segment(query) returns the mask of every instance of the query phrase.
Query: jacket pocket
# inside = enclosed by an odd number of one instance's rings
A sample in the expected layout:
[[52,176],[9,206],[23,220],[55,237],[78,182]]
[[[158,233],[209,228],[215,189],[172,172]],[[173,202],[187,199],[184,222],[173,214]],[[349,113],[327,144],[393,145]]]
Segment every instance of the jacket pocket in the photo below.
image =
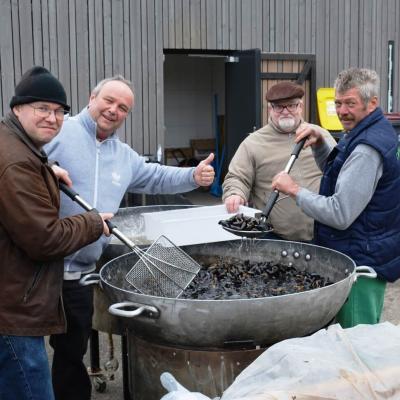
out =
[[25,293],[23,297],[23,301],[25,304],[28,300],[32,292],[38,284],[39,281],[42,275],[45,268],[43,265],[38,265],[38,268],[34,275],[32,281],[31,279],[31,283]]

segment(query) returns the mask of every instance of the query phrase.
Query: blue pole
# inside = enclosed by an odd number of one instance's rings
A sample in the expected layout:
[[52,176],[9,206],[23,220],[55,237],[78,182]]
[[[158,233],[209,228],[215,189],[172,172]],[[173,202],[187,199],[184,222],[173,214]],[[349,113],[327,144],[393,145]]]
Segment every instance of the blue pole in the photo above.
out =
[[217,197],[221,197],[222,193],[222,189],[220,184],[220,180],[223,160],[224,155],[223,153],[220,161],[219,147],[220,135],[218,125],[218,95],[214,93],[213,100],[213,115],[215,142],[215,160],[214,164],[216,173],[214,181],[210,189],[211,194]]

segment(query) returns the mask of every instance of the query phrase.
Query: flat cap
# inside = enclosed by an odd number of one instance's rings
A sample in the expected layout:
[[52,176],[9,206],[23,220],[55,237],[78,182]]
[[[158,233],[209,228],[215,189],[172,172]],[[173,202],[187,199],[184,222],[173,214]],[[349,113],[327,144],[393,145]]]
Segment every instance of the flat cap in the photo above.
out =
[[274,102],[293,99],[298,98],[302,98],[304,95],[304,89],[299,85],[293,82],[287,81],[283,81],[274,85],[267,91],[266,96],[266,100],[270,102]]

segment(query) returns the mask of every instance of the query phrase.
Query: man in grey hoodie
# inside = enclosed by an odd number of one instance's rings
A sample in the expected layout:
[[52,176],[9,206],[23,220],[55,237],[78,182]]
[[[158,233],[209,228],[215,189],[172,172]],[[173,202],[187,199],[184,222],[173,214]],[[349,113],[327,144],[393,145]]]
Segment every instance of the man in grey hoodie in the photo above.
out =
[[[151,194],[162,193],[176,193],[190,191],[200,186],[209,186],[214,178],[214,171],[211,165],[213,153],[195,168],[183,168],[164,166],[154,163],[148,163],[126,144],[120,141],[115,132],[122,124],[133,106],[134,96],[130,83],[121,76],[116,76],[99,82],[92,92],[88,105],[76,116],[67,120],[58,136],[45,149],[50,159],[57,161],[62,168],[54,167],[58,176],[70,185],[99,211],[117,212],[126,191]],[[89,286],[79,286],[79,280],[83,275],[92,272],[109,240],[101,238],[96,242],[65,258],[63,296],[68,328],[66,334],[51,336],[50,343],[54,349],[52,371],[54,391],[57,400],[89,400],[91,395],[91,384],[83,360],[91,330],[91,323],[93,311],[93,288]],[[80,206],[62,194],[60,216],[70,216],[81,212]]]

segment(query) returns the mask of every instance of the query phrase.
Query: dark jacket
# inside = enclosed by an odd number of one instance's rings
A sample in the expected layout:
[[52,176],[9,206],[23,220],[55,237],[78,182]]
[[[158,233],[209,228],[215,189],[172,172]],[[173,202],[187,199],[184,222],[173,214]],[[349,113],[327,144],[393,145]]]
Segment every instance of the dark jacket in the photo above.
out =
[[316,223],[315,239],[317,244],[338,250],[350,256],[359,265],[365,265],[373,267],[381,278],[392,282],[400,278],[400,162],[396,156],[398,143],[396,135],[391,125],[384,117],[382,111],[378,108],[364,119],[343,139],[339,143],[329,156],[320,188],[320,194],[327,196],[333,195],[339,173],[344,163],[358,144],[366,144],[372,147],[381,155],[383,163],[383,174],[369,203],[363,211],[348,229],[340,231],[317,222]]
[[63,257],[92,242],[100,237],[103,231],[103,225],[101,217],[93,212],[62,219],[58,217],[60,198],[57,179],[48,165],[45,154],[37,149],[24,131],[14,114],[10,113],[0,124],[0,308],[0,334],[24,336],[40,336],[65,332],[65,321],[61,296],[63,276]]

